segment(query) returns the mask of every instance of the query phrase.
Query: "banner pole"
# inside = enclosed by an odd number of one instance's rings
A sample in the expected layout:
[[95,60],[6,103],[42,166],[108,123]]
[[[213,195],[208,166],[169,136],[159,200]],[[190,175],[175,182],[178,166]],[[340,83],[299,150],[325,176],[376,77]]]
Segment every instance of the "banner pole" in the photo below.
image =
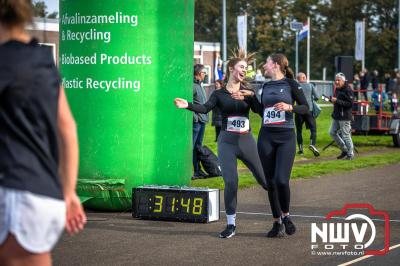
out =
[[310,40],[311,32],[310,17],[307,18],[308,28],[309,26],[307,37],[307,82],[311,81],[310,80]]

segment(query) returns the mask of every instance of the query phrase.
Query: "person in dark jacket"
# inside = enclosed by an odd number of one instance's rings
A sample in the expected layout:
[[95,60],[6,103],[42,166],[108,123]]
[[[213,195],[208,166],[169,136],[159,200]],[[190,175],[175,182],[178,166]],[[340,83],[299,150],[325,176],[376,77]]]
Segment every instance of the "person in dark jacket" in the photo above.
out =
[[372,74],[371,81],[372,88],[374,91],[378,90],[379,85],[379,81],[378,77],[379,73],[377,70],[374,70]]
[[[205,126],[209,119],[207,114],[205,114],[194,112],[193,115],[193,162],[194,174],[192,179],[207,177],[207,174],[201,170],[200,161],[198,157],[198,150],[202,147],[202,143],[204,138]],[[196,64],[194,67],[194,73],[193,96],[193,103],[198,104],[204,104],[207,100],[206,93],[204,89],[201,85],[205,78],[206,74],[204,65],[200,64]]]
[[384,74],[385,86],[385,90],[386,94],[391,95],[395,85],[396,85],[396,82],[393,75],[390,73],[386,73]]
[[336,158],[339,159],[354,160],[354,150],[351,134],[352,106],[354,99],[354,95],[352,90],[346,82],[346,76],[342,73],[337,73],[335,77],[335,84],[336,88],[335,95],[330,98],[330,100],[334,105],[334,109],[332,115],[333,121],[329,133],[332,137],[341,150],[343,152]]
[[367,69],[365,67],[360,73],[360,87],[361,91],[364,96],[365,101],[368,101],[368,92],[367,92],[370,82],[370,76]]
[[395,92],[397,84],[396,83],[396,77],[394,72],[392,73],[386,73],[385,76],[385,91],[388,96],[388,98],[390,102],[390,108],[392,113],[394,111],[393,100],[393,93],[397,94]]
[[[214,126],[216,135],[215,141],[216,143],[221,130],[222,124],[222,116],[221,112],[218,107],[215,107],[212,112],[212,126]],[[216,80],[215,83],[215,90],[218,90],[224,87],[224,84],[222,80]]]
[[319,98],[314,85],[307,82],[307,76],[302,72],[298,72],[297,79],[302,89],[308,105],[310,110],[305,114],[295,114],[295,122],[296,130],[297,142],[299,149],[298,154],[304,154],[303,149],[303,141],[302,132],[303,124],[306,124],[306,126],[310,131],[310,141],[309,150],[313,152],[314,156],[319,156],[320,154],[317,148],[316,149],[317,129],[316,119],[313,115],[313,101],[315,101]]
[[359,74],[356,73],[353,77],[353,85],[352,83],[353,89],[352,87],[355,99],[356,100],[358,101],[360,92],[359,89],[360,91],[360,78]]

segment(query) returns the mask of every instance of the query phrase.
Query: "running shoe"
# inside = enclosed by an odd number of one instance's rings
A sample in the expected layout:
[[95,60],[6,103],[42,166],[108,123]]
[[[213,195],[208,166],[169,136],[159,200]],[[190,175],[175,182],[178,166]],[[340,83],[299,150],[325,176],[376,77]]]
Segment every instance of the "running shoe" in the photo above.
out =
[[192,180],[199,179],[209,178],[208,177],[208,175],[204,172],[201,170],[197,171],[199,172],[194,173],[193,177],[192,175]]
[[275,221],[273,224],[273,228],[267,233],[267,237],[272,238],[279,238],[284,237],[284,233],[285,229],[283,224],[278,222],[279,221]]
[[313,145],[309,145],[309,150],[313,152],[314,156],[316,157],[320,156],[320,154],[317,148]]
[[342,151],[342,153],[336,158],[338,159],[342,159],[346,157],[347,156],[347,152]]
[[345,160],[354,160],[354,155],[346,155]]
[[220,233],[219,237],[222,238],[230,238],[235,235],[235,231],[236,227],[235,225],[228,224],[224,230]]
[[297,153],[300,155],[304,154],[303,149],[303,145],[301,144],[299,144],[299,149]]
[[289,215],[287,216],[282,217],[282,223],[284,224],[285,228],[285,230],[286,234],[291,235],[295,233],[296,232],[296,228],[294,224],[291,220],[290,216]]

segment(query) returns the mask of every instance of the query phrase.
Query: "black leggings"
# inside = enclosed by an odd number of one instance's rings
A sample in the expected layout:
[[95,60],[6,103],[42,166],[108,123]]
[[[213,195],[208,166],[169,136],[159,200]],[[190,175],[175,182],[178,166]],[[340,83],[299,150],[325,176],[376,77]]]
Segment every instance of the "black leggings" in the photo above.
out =
[[215,141],[217,142],[219,135],[221,131],[221,126],[217,126],[216,124],[215,129],[216,136]]
[[317,131],[316,121],[314,117],[312,116],[311,112],[308,113],[303,115],[295,114],[296,133],[297,135],[297,142],[298,146],[303,144],[302,132],[303,124],[305,123],[307,128],[310,129],[310,144],[312,145],[316,145]]
[[226,214],[231,215],[236,213],[238,182],[237,159],[240,159],[249,169],[260,185],[266,190],[266,183],[259,155],[258,157],[257,146],[255,140],[251,133],[245,134],[238,134],[225,131],[221,131],[218,140],[218,156],[225,185],[224,192],[224,198]]
[[279,218],[283,212],[285,213],[289,212],[290,198],[289,180],[295,156],[296,148],[296,141],[294,129],[286,128],[275,128],[261,127],[258,140],[258,150],[261,160],[267,182],[268,190],[268,195],[272,212],[274,218]]

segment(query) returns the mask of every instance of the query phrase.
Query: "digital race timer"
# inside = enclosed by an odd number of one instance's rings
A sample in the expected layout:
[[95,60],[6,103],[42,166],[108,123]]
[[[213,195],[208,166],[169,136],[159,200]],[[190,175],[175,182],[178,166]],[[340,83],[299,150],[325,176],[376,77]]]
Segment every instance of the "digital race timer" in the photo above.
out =
[[172,220],[194,222],[200,222],[205,223],[219,220],[219,204],[220,198],[219,189],[181,187],[159,186],[143,186],[132,189],[132,216],[136,218],[151,219]]

